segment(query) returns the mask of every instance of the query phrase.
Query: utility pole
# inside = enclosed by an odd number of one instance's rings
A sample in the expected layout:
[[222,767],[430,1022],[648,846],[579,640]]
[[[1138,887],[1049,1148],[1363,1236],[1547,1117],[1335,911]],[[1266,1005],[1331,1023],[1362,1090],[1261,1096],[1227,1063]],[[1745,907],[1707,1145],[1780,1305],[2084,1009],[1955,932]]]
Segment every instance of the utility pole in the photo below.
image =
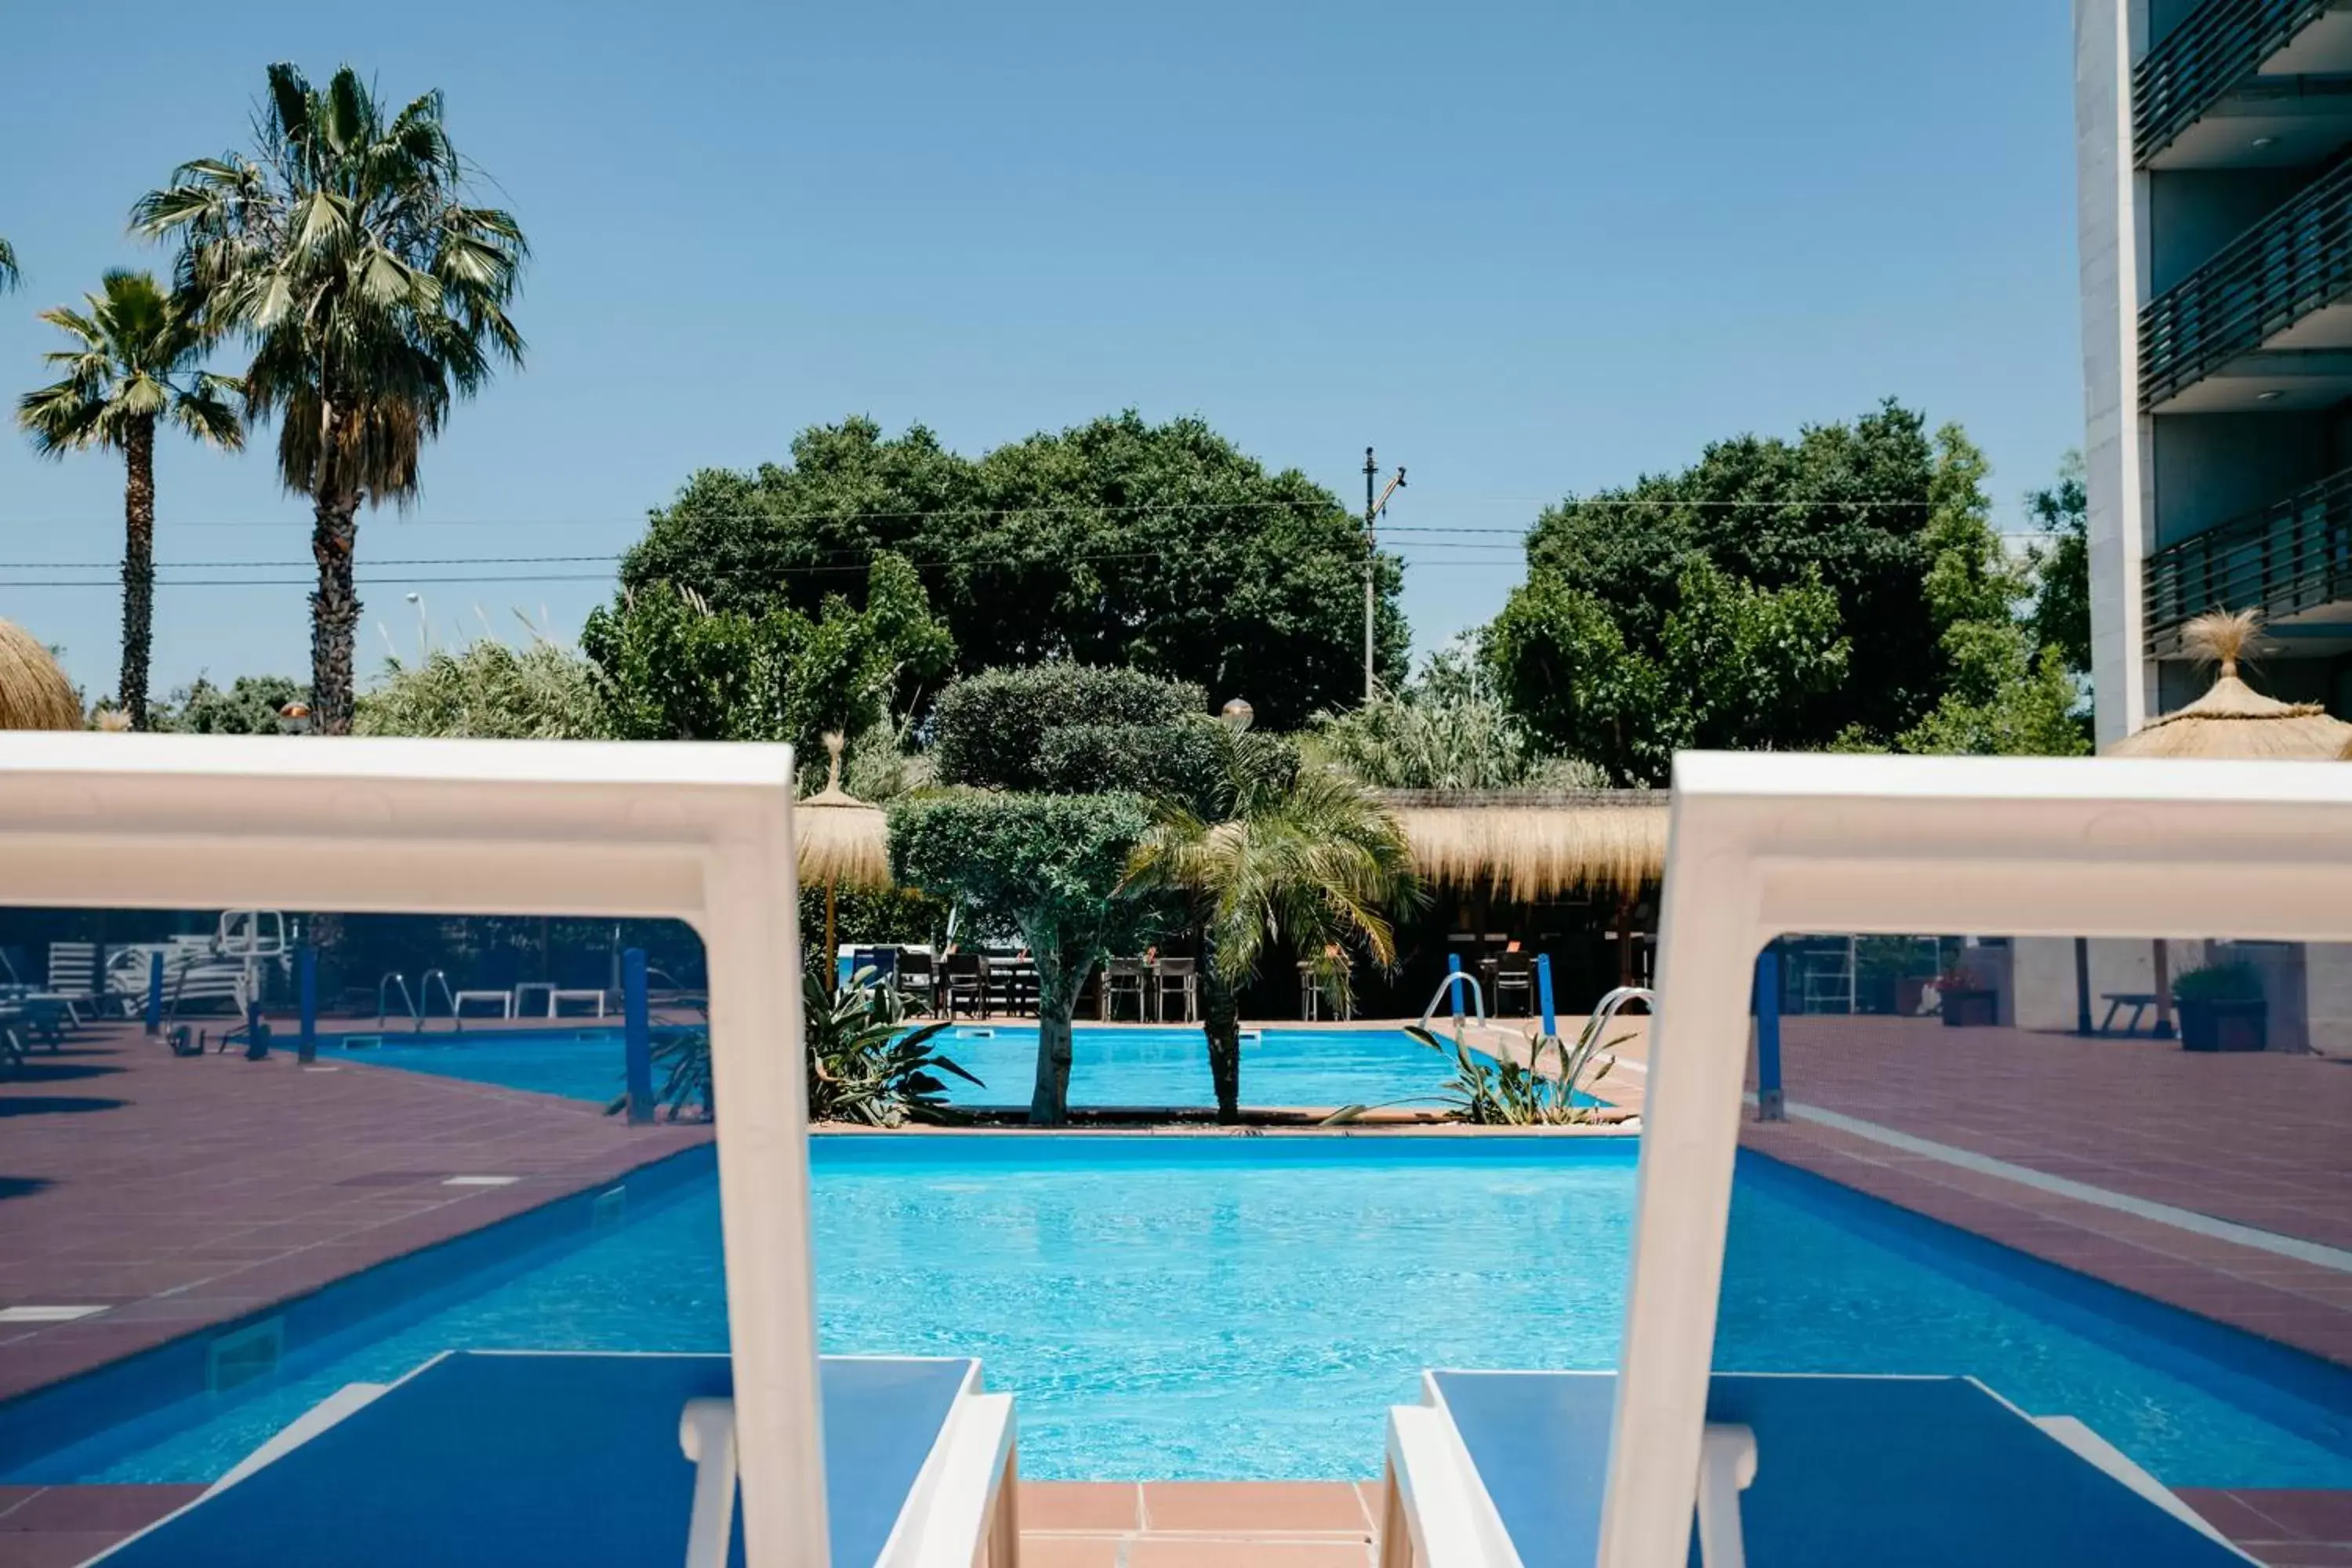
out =
[[1401,465],[1385,490],[1374,497],[1379,470],[1372,447],[1367,447],[1364,469],[1366,500],[1364,520],[1366,552],[1364,564],[1364,659],[1365,701],[1369,705],[1377,696],[1376,653],[1376,606],[1377,521],[1396,491],[1405,486],[1406,471]]

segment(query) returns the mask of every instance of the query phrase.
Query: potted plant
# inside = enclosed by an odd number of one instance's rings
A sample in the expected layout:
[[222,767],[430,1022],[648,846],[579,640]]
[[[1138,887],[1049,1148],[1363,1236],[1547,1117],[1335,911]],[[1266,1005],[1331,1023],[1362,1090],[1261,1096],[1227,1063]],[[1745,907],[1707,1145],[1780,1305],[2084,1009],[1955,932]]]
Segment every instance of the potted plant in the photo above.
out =
[[2267,1008],[2259,972],[2251,964],[2231,960],[2185,972],[2174,978],[2172,986],[2183,1049],[2204,1052],[2260,1051],[2267,1049]]
[[1938,1009],[1945,1027],[1992,1026],[1998,1022],[1998,992],[1975,976],[1960,972],[1951,972],[1939,975],[1935,982],[1938,999]]

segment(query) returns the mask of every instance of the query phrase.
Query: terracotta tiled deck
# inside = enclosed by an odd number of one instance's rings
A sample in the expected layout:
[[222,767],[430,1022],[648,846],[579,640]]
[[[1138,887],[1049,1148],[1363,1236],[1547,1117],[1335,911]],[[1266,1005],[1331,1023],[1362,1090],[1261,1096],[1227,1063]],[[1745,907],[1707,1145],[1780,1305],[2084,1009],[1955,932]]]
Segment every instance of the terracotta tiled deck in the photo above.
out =
[[[68,1322],[0,1322],[0,1399],[48,1384],[576,1192],[709,1138],[707,1128],[629,1128],[593,1107],[415,1073],[339,1064],[304,1070],[288,1052],[254,1064],[236,1054],[177,1059],[131,1026],[111,1026],[33,1058],[24,1076],[0,1084],[0,1307],[100,1307],[103,1312]],[[511,1185],[446,1185],[461,1175],[515,1176]]]

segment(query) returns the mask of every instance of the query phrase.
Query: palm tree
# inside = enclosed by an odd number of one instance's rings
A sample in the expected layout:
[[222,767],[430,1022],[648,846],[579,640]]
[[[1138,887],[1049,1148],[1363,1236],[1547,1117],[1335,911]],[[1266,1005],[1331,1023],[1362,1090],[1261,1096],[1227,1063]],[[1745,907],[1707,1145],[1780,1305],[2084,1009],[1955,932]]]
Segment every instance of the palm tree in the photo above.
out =
[[1393,933],[1381,910],[1417,902],[1408,846],[1396,818],[1369,792],[1329,767],[1302,761],[1290,742],[1220,726],[1215,766],[1192,800],[1163,798],[1152,802],[1152,824],[1130,857],[1127,886],[1139,892],[1174,892],[1183,900],[1202,957],[1202,1016],[1220,1121],[1238,1121],[1240,1048],[1238,999],[1268,946],[1279,943],[1301,953],[1333,1002],[1343,1010],[1350,1004],[1349,947],[1360,946],[1382,968],[1395,963]]
[[196,369],[207,342],[194,318],[147,273],[116,270],[106,273],[100,292],[86,296],[86,311],[59,307],[41,312],[39,318],[65,332],[71,346],[47,353],[44,361],[63,373],[61,380],[25,395],[18,404],[18,421],[47,457],[100,447],[122,452],[126,467],[122,656],[118,696],[134,730],[146,730],[154,580],[154,438],[159,421],[168,420],[202,442],[233,451],[243,446],[236,381]]
[[529,246],[510,214],[467,204],[467,169],[445,132],[441,95],[427,92],[386,119],[371,90],[348,66],[316,90],[291,64],[270,66],[253,153],[191,162],[133,208],[134,231],[179,240],[178,283],[211,329],[241,335],[254,355],[245,379],[248,409],[259,416],[278,416],[280,481],[313,503],[313,730],[347,734],[353,716],[353,640],[361,611],[352,574],[359,506],[415,498],[421,447],[442,428],[454,400],[484,385],[498,358],[520,366],[524,344],[507,313]]
[[20,277],[16,258],[12,247],[5,238],[0,238],[0,291],[5,291],[16,286]]

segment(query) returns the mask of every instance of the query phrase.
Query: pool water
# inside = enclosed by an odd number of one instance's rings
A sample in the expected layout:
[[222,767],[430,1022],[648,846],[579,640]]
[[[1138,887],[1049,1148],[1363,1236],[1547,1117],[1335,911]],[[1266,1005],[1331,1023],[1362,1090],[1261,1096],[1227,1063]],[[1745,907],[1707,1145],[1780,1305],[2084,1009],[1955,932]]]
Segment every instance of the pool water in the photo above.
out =
[[[1386,1406],[1413,1400],[1423,1367],[1607,1369],[1616,1363],[1633,1197],[1632,1140],[976,1137],[827,1137],[813,1144],[822,1341],[826,1351],[980,1356],[990,1385],[1018,1394],[1024,1473],[1042,1479],[1327,1479],[1376,1474]],[[1728,1370],[1976,1373],[2030,1413],[2076,1415],[2173,1486],[2352,1487],[2345,1405],[2305,1405],[2223,1365],[2184,1358],[2073,1310],[2039,1311],[2033,1289],[1983,1282],[1842,1221],[1797,1181],[1743,1166],[1717,1363]],[[715,1183],[704,1176],[618,1226],[414,1321],[377,1321],[350,1344],[290,1356],[277,1375],[227,1395],[184,1400],[126,1436],[104,1436],[1,1479],[28,1482],[210,1480],[297,1414],[347,1382],[389,1380],[446,1348],[722,1351],[726,1327]]]
[[[1406,1102],[1410,1108],[1437,1109],[1453,1070],[1449,1059],[1395,1029],[1265,1030],[1244,1035],[1241,1082],[1244,1105],[1318,1108]],[[356,1060],[606,1104],[623,1091],[623,1044],[617,1028],[576,1031],[480,1031],[408,1037],[389,1033],[379,1047],[351,1047],[340,1040],[324,1045],[328,1053]],[[1069,1102],[1078,1108],[1213,1108],[1214,1100],[1202,1031],[1192,1027],[1076,1029]],[[1034,1077],[1038,1034],[1034,1023],[959,1024],[934,1039],[935,1048],[982,1081],[978,1087],[947,1076],[950,1102],[967,1107],[1027,1106]]]

